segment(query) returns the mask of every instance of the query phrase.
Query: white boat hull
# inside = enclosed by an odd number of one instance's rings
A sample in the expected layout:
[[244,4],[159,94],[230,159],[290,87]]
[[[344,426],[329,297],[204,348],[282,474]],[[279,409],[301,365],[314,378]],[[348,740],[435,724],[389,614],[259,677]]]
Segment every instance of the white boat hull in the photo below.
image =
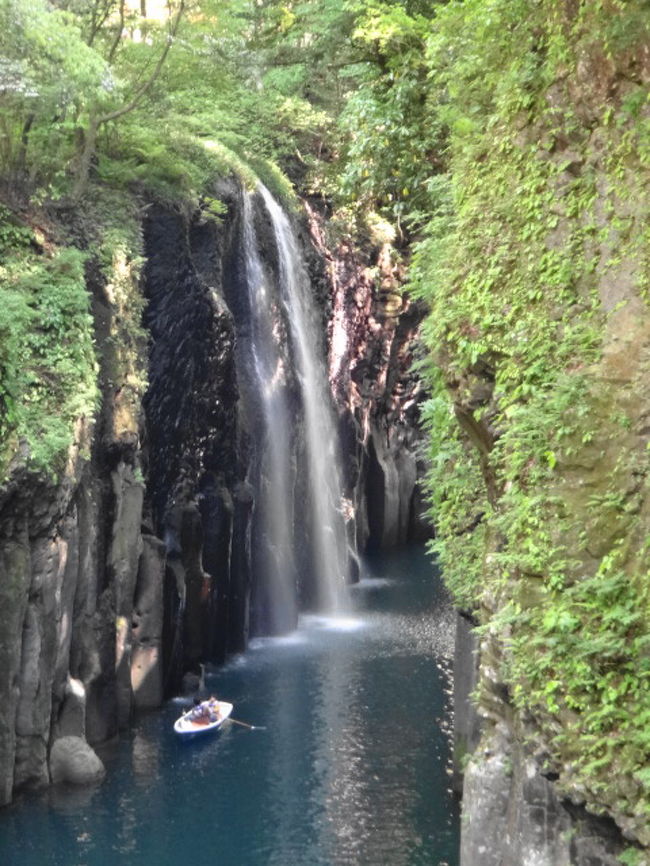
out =
[[[184,738],[192,737],[214,731],[220,728],[223,723],[228,719],[233,709],[233,704],[223,701],[217,701],[216,705],[218,708],[218,718],[214,721],[195,720],[191,717],[195,708],[193,708],[178,718],[174,724],[174,731],[180,736]],[[208,702],[206,701],[201,704],[207,706]]]

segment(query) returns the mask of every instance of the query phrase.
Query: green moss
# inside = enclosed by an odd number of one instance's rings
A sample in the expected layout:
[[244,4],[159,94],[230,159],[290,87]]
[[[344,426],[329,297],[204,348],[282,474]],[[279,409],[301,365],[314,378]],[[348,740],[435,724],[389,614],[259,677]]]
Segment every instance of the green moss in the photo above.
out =
[[647,861],[643,852],[637,848],[629,847],[617,858],[622,866],[643,866]]
[[489,3],[473,0],[441,9],[431,45],[432,79],[448,97],[441,107],[450,128],[451,214],[433,220],[415,255],[411,288],[432,305],[425,334],[439,372],[431,379],[435,395],[428,412],[433,444],[429,486],[446,578],[460,606],[473,608],[501,643],[501,663],[516,706],[536,721],[562,771],[560,784],[583,791],[590,804],[628,817],[643,836],[650,796],[642,771],[650,758],[650,682],[647,514],[645,503],[650,466],[641,430],[648,371],[637,349],[647,337],[638,303],[647,292],[648,88],[630,83],[623,99],[608,97],[608,80],[647,40],[648,18],[641,27],[643,2],[578,5],[576,14],[551,0]]
[[431,399],[424,408],[424,422],[431,435],[430,457],[432,467],[427,483],[431,516],[437,527],[436,537],[429,546],[439,561],[447,583],[460,607],[470,610],[475,606],[484,577],[485,559],[489,549],[486,527],[489,510],[483,477],[479,466],[467,444],[463,442],[446,399],[439,395]]
[[97,406],[96,363],[93,341],[93,325],[84,278],[84,254],[73,248],[39,252],[26,244],[10,248],[0,269],[0,333],[2,337],[2,357],[0,361],[0,397],[4,404],[0,433],[1,475],[5,474],[9,462],[23,442],[27,447],[29,464],[38,469],[56,473],[62,470],[67,450],[74,440],[74,422],[79,418],[91,419]]
[[148,194],[176,203],[198,206],[199,201],[215,179],[235,175],[247,188],[253,188],[260,178],[288,207],[295,207],[296,197],[290,182],[275,161],[250,153],[243,141],[227,143],[215,137],[205,137],[177,127],[172,123],[162,136],[159,125],[145,126],[139,121],[124,125],[118,137],[105,145],[99,156],[97,175],[103,186],[119,190],[143,188]]

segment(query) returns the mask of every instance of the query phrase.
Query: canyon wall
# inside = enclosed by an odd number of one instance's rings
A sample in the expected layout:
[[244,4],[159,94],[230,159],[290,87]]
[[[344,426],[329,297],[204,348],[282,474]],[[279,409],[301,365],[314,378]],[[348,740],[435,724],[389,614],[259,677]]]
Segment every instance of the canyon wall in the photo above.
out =
[[443,570],[459,605],[481,628],[474,638],[479,673],[475,683],[461,658],[459,679],[475,690],[482,736],[462,694],[457,698],[459,756],[465,758],[461,863],[550,865],[650,863],[648,698],[650,677],[648,654],[648,478],[650,315],[648,304],[648,95],[650,80],[646,9],[640,4],[604,4],[526,3],[524,15],[501,3],[491,23],[476,15],[462,40],[481,36],[489,60],[468,72],[471,61],[458,50],[469,85],[457,100],[463,120],[474,124],[473,136],[462,136],[460,119],[452,146],[458,213],[452,234],[431,244],[426,276],[436,288],[429,326],[441,382],[433,400],[437,459],[431,487],[436,505]]
[[426,437],[421,427],[421,406],[427,395],[426,387],[413,365],[426,355],[419,332],[427,306],[407,295],[403,288],[407,268],[392,236],[373,235],[357,246],[348,240],[327,244],[325,223],[319,213],[317,201],[307,207],[310,234],[318,256],[312,263],[313,282],[329,286],[329,377],[338,414],[343,456],[344,487],[354,544],[359,551],[387,548],[410,541],[423,541],[432,535],[420,482],[426,470]]
[[[236,326],[241,327],[243,286],[241,186],[234,181],[222,181],[210,192],[227,206],[222,220],[162,203],[148,203],[141,224],[144,266],[140,276],[136,257],[115,249],[111,279],[90,258],[86,275],[94,320],[102,408],[94,420],[80,417],[65,470],[56,481],[32,470],[18,453],[0,492],[0,661],[0,804],[10,803],[14,791],[58,780],[91,781],[102,775],[90,746],[108,740],[127,727],[136,709],[159,705],[165,695],[184,687],[197,688],[201,662],[217,662],[246,647],[250,632],[266,628],[261,598],[256,598],[252,534],[255,506],[255,419],[246,396],[246,382],[237,366]],[[417,488],[419,435],[413,429],[422,388],[408,368],[422,311],[402,298],[379,248],[362,261],[349,247],[329,252],[313,221],[302,215],[295,224],[308,260],[314,295],[331,348],[332,380],[342,436],[347,518],[351,548],[388,547],[426,531],[415,516],[420,510]],[[270,223],[259,208],[255,216],[265,269],[278,272]]]
[[[122,279],[107,280],[90,264],[86,275],[99,347],[98,373],[103,405],[94,420],[81,416],[75,424],[73,444],[57,479],[29,467],[24,444],[16,453],[0,491],[0,563],[2,683],[0,690],[0,804],[10,802],[14,788],[47,784],[51,775],[59,780],[89,781],[101,775],[101,765],[86,744],[107,740],[128,724],[136,706],[157,706],[162,698],[161,666],[162,610],[158,600],[163,558],[162,544],[141,521],[145,489],[141,468],[139,445],[144,348],[136,331],[127,329],[126,307],[133,292],[137,292],[137,271],[116,251]],[[48,765],[53,743],[58,742],[56,767]]]

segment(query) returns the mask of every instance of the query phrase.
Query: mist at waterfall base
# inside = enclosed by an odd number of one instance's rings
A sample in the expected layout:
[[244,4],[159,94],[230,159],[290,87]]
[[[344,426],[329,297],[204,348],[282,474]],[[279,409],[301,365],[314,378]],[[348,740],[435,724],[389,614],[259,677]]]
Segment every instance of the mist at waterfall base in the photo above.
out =
[[131,734],[102,754],[108,770],[105,782],[95,790],[54,789],[24,798],[0,813],[0,862],[6,866],[132,866],[215,862],[225,866],[443,866],[458,866],[458,808],[449,788],[449,669],[453,647],[452,614],[432,566],[419,547],[364,563],[365,577],[353,592],[353,610],[344,618],[306,617],[291,636],[256,640],[248,652],[207,675],[207,689],[235,703],[234,717],[266,728],[252,731],[228,722],[221,732],[185,743],[176,739],[171,726],[184,707],[178,700],[139,720]]

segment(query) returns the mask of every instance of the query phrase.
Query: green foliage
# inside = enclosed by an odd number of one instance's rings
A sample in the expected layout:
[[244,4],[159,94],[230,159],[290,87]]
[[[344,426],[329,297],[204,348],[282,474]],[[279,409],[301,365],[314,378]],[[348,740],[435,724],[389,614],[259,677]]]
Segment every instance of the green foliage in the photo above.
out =
[[75,17],[41,0],[4,0],[0,5],[0,68],[4,84],[0,96],[0,154],[4,174],[15,178],[16,183],[24,184],[27,173],[33,186],[42,186],[48,195],[59,198],[62,190],[63,169],[74,153],[74,133],[78,120],[92,100],[102,104],[117,86],[103,58],[84,43]]
[[20,224],[6,207],[0,205],[0,253],[3,257],[11,253],[14,249],[19,250],[23,250],[30,245],[33,239],[33,232],[27,227]]
[[463,441],[445,395],[438,386],[435,396],[428,401],[423,412],[424,425],[430,436],[430,453],[431,469],[427,483],[427,491],[430,504],[430,515],[436,526],[436,537],[430,544],[430,549],[438,558],[447,584],[460,607],[471,610],[479,593],[484,572],[488,538],[486,529],[489,506],[486,502],[485,484],[477,460],[469,447]]
[[97,170],[98,179],[105,185],[126,190],[139,187],[161,198],[173,201],[197,199],[200,190],[205,189],[211,179],[218,175],[238,171],[241,160],[234,156],[229,161],[225,147],[219,150],[210,147],[209,143],[172,127],[161,137],[160,128],[144,126],[140,117],[124,121],[119,134],[100,152]]
[[96,366],[93,342],[93,327],[84,277],[84,254],[72,248],[63,249],[51,255],[38,254],[24,245],[13,249],[0,270],[0,330],[2,349],[0,360],[0,398],[4,404],[0,433],[0,457],[3,473],[19,442],[27,446],[29,464],[35,468],[52,472],[60,471],[74,436],[74,422],[83,416],[90,421],[97,403]]
[[597,572],[564,589],[554,588],[547,583],[543,591],[543,603],[527,610],[524,618],[525,626],[512,640],[514,699],[521,708],[534,709],[540,716],[564,714],[563,731],[555,736],[554,744],[571,763],[573,779],[589,787],[594,796],[608,791],[610,780],[598,776],[614,764],[629,773],[639,784],[639,796],[649,789],[642,769],[650,743],[646,728],[650,710],[645,702],[650,684],[650,663],[647,652],[647,588],[642,589],[622,571],[616,556],[605,558]]
[[[446,579],[459,605],[483,612],[490,635],[500,637],[505,675],[518,708],[532,717],[565,770],[561,784],[585,792],[589,802],[632,817],[642,828],[650,799],[644,768],[650,757],[648,553],[640,511],[650,467],[635,438],[629,396],[600,374],[602,334],[609,325],[600,303],[620,278],[621,263],[631,262],[636,297],[647,291],[647,208],[640,204],[639,182],[647,193],[648,132],[644,117],[648,87],[632,86],[620,103],[606,106],[605,134],[593,138],[564,82],[580,79],[584,103],[594,99],[597,123],[602,110],[591,77],[577,71],[578,57],[600,69],[604,52],[614,58],[645,43],[649,21],[640,24],[642,4],[580,4],[575,18],[552,2],[467,0],[440,7],[427,38],[425,114],[433,112],[427,128],[446,129],[445,177],[435,177],[437,197],[427,207],[435,209],[414,251],[410,289],[432,307],[423,333],[438,371],[430,378],[434,394],[426,416],[432,439],[429,492]],[[390,146],[381,158],[390,165]]]
[[622,866],[644,866],[645,856],[643,852],[636,848],[628,847],[622,854],[617,857]]
[[[179,18],[180,1],[171,5],[169,14],[143,20],[131,10],[120,20],[120,3],[106,4],[104,17],[98,4],[61,3],[67,10],[57,9],[43,0],[6,0],[0,7],[1,69],[8,84],[0,94],[2,177],[16,197],[29,193],[40,202],[86,192],[85,172],[100,183],[118,188],[144,189],[172,200],[198,200],[210,177],[235,171],[247,178],[252,174],[247,162],[278,163],[280,156],[295,150],[295,136],[324,126],[327,118],[294,93],[282,92],[271,85],[260,91],[262,69],[253,69],[245,48],[257,6],[243,2],[225,5],[206,0]],[[172,46],[167,33],[178,21],[178,31]],[[222,150],[219,155],[204,143],[215,142]]]
[[403,223],[410,228],[419,227],[439,205],[435,180],[443,168],[446,143],[446,123],[436,108],[436,91],[430,89],[428,81],[430,70],[426,56],[426,42],[436,4],[426,6],[426,14],[410,11],[411,3],[372,1],[358,4],[353,40],[367,60],[355,77],[356,86],[349,94],[340,121],[345,138],[343,165],[339,184],[342,195],[355,201],[356,207],[379,208],[401,228]]

